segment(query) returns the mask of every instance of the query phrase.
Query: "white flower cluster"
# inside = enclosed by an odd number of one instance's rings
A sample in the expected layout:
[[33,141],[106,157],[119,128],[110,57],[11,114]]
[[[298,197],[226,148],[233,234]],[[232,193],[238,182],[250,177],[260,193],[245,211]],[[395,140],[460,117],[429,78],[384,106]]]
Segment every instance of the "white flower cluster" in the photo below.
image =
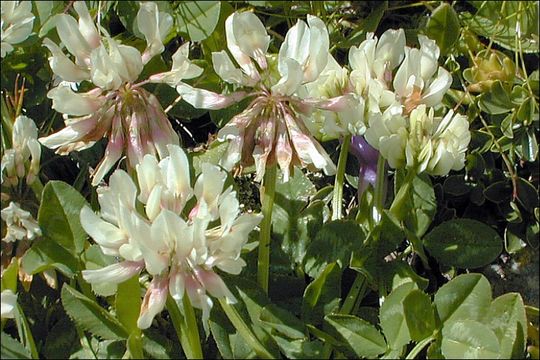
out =
[[350,73],[331,57],[318,80],[302,89],[312,97],[331,98],[347,94],[349,104],[339,111],[329,111],[317,109],[304,118],[308,126],[317,138],[328,139],[337,138],[346,134],[359,135],[365,134],[367,141],[383,155],[392,167],[414,167],[417,172],[425,171],[433,175],[446,175],[450,169],[459,170],[464,166],[465,153],[470,139],[467,119],[450,111],[443,119],[434,119],[432,107],[439,105],[444,95],[450,87],[452,79],[448,71],[438,65],[440,50],[434,41],[422,35],[418,36],[420,49],[405,46],[405,31],[391,29],[382,34],[379,40],[371,32],[359,46],[350,47],[349,56]]
[[[83,271],[83,277],[90,283],[120,283],[130,278],[145,268],[152,280],[143,301],[138,324],[139,328],[149,328],[154,317],[164,308],[168,292],[175,300],[180,300],[186,293],[194,307],[202,309],[204,321],[208,318],[213,303],[207,293],[215,297],[225,297],[232,303],[235,299],[215,269],[238,275],[246,264],[240,255],[250,233],[261,220],[261,215],[241,214],[235,191],[230,187],[223,189],[227,174],[218,167],[207,163],[203,164],[201,173],[192,188],[187,157],[182,149],[175,145],[168,145],[170,155],[159,161],[153,155],[146,155],[136,170],[139,189],[128,174],[122,170],[116,170],[110,178],[109,186],[97,187],[98,197],[101,208],[99,216],[87,207],[81,210],[81,223],[86,232],[98,243],[104,253],[124,259],[123,261],[100,269]],[[144,215],[137,211],[137,202],[144,204]],[[195,203],[192,207],[186,209],[186,204],[195,196]]]
[[240,167],[256,166],[256,181],[261,181],[268,166],[279,164],[286,182],[293,165],[323,170],[327,175],[335,174],[335,166],[323,148],[312,136],[298,113],[312,107],[330,108],[333,104],[328,101],[320,102],[315,99],[304,99],[299,96],[299,91],[303,85],[315,82],[328,62],[329,54],[329,36],[325,24],[317,17],[308,15],[307,22],[300,20],[288,31],[278,54],[268,54],[270,39],[263,24],[257,16],[250,12],[230,14],[225,23],[227,45],[230,53],[240,68],[236,67],[226,51],[214,52],[212,56],[214,70],[225,82],[247,90],[224,95],[182,84],[176,88],[185,101],[198,108],[221,109],[250,96],[255,97],[247,109],[234,117],[218,134],[218,141],[229,141],[229,146],[221,165],[229,169],[239,163]]
[[38,130],[33,120],[23,115],[19,115],[15,120],[12,135],[12,148],[7,149],[2,157],[0,175],[2,184],[4,181],[4,172],[6,175],[6,181],[14,186],[18,183],[18,179],[23,178],[26,174],[26,181],[29,185],[34,181],[39,172],[41,149],[40,145],[37,139],[38,134]]
[[[164,50],[163,40],[173,25],[172,16],[159,10],[155,2],[141,2],[137,17],[139,30],[145,37],[147,45],[142,54],[134,47],[122,44],[110,37],[102,27],[95,25],[84,1],[76,1],[72,4],[79,17],[78,21],[66,13],[57,15],[56,30],[61,41],[71,56],[66,55],[60,47],[49,39],[44,39],[43,44],[52,52],[49,61],[52,70],[62,81],[60,85],[49,91],[48,96],[53,102],[52,108],[64,114],[66,127],[55,134],[40,139],[41,143],[63,154],[88,148],[105,136],[109,140],[105,155],[93,175],[93,185],[97,185],[123,154],[127,155],[128,164],[132,169],[148,154],[157,155],[161,158],[167,156],[167,144],[179,144],[179,140],[156,97],[140,87],[143,82],[166,83],[175,87],[184,79],[188,79],[201,75],[202,69],[188,61],[189,43],[182,45],[173,56],[173,66],[171,71],[153,75],[145,81],[136,83],[146,63]],[[74,92],[69,83],[77,83],[88,80],[96,87],[85,93]]]
[[37,222],[33,217],[31,213],[22,209],[16,202],[10,202],[10,204],[5,208],[1,210],[1,217],[7,225],[5,238],[1,239],[5,242],[14,242],[17,240],[24,240],[22,239],[32,240],[36,237],[42,235],[41,230]]
[[0,54],[3,59],[9,52],[13,51],[13,44],[17,44],[22,42],[28,38],[32,31],[34,16],[31,11],[32,9],[32,5],[31,1],[1,1],[1,33]]

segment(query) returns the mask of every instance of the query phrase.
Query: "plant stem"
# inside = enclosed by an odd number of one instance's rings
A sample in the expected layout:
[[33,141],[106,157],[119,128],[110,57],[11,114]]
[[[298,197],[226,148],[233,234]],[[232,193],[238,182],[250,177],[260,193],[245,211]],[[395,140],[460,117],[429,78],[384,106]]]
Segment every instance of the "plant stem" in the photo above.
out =
[[235,328],[245,341],[261,358],[272,359],[273,357],[259,341],[247,325],[240,316],[234,307],[227,303],[227,300],[224,298],[219,298],[220,305],[231,322]]
[[346,167],[346,163],[352,135],[348,134],[344,138],[341,146],[334,186],[333,193],[332,220],[337,220],[342,218],[342,210],[343,188],[344,176]]
[[385,160],[380,154],[377,163],[377,176],[375,185],[374,200],[374,207],[380,217],[384,206],[386,191],[385,184],[386,186],[386,175]]
[[406,357],[406,359],[413,359],[429,344],[434,340],[434,336],[431,336],[421,341],[416,344],[416,345],[409,353]]
[[175,300],[169,295],[168,296],[166,302],[166,306],[172,321],[174,327],[177,334],[178,339],[187,358],[193,358],[193,356],[187,336],[187,333],[184,328],[185,323],[182,315],[179,310],[178,306]]
[[355,280],[339,312],[341,314],[350,314],[354,307],[357,302],[362,299],[366,289],[366,279],[364,275],[357,272]]
[[20,339],[25,348],[28,349],[33,359],[38,359],[39,357],[33,336],[30,327],[21,307],[18,302],[16,306],[17,308],[17,313],[15,317],[16,324]]
[[183,297],[183,302],[185,327],[185,331],[187,334],[188,340],[190,344],[192,354],[192,358],[197,359],[204,359],[203,355],[200,340],[197,321],[195,315],[195,313],[188,296],[185,293]]
[[263,219],[261,224],[261,228],[259,240],[258,257],[258,266],[257,279],[259,284],[264,291],[268,293],[270,254],[271,226],[272,210],[274,202],[277,168],[275,164],[266,169],[264,180],[262,187],[261,195],[262,203],[262,211]]
[[416,175],[416,171],[413,169],[407,169],[407,174],[404,181],[394,199],[389,211],[398,221],[402,221],[404,217],[404,209],[410,197],[409,194],[412,183]]

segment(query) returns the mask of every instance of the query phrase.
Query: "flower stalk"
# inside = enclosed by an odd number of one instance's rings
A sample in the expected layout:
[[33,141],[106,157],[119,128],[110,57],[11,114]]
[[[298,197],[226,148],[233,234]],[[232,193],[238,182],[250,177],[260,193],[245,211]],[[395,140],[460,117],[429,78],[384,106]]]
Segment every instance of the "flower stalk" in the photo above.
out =
[[264,291],[268,293],[269,272],[270,258],[271,223],[273,205],[274,203],[277,169],[276,165],[272,165],[267,170],[264,176],[264,181],[262,185],[262,212],[263,218],[261,225],[258,253],[258,266],[257,279],[259,284]]
[[351,134],[347,134],[342,142],[341,147],[335,180],[333,196],[333,208],[332,220],[338,220],[342,218],[342,211],[343,189],[344,176],[346,167],[346,163],[348,155],[351,139]]

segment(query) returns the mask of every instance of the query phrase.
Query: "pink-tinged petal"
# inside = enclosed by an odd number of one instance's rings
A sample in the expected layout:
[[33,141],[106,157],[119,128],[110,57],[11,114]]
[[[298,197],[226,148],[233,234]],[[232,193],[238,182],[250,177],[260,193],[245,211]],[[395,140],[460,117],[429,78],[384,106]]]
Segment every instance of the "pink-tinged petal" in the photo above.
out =
[[255,147],[252,155],[254,159],[256,168],[256,174],[255,181],[259,182],[263,180],[268,158],[273,149],[275,134],[276,120],[273,118],[266,118],[259,122],[259,127],[255,135]]
[[289,180],[292,159],[293,157],[293,150],[291,146],[289,137],[286,126],[284,121],[279,121],[278,124],[277,139],[275,153],[276,151],[276,158],[280,168],[283,174],[283,181],[286,182]]
[[236,298],[228,288],[222,279],[214,271],[202,269],[201,267],[195,267],[194,270],[195,275],[199,281],[210,294],[216,298],[220,298],[225,297],[229,304],[233,304],[237,302]]
[[148,127],[149,122],[145,112],[141,111],[141,109],[136,109],[132,111],[132,113],[127,115],[128,131],[127,144],[127,152],[128,162],[131,167],[134,167],[141,162],[146,154],[150,154],[155,156],[155,154],[148,145],[147,142],[149,140]]
[[68,85],[61,85],[50,90],[47,95],[47,97],[53,100],[52,108],[62,113],[70,115],[79,116],[95,113],[102,108],[106,100],[105,98],[101,96],[101,90],[97,88],[86,93],[74,93]]
[[139,317],[137,321],[137,326],[141,329],[146,329],[150,327],[154,317],[164,309],[168,293],[168,278],[159,278],[155,277],[151,282],[143,300]]
[[149,122],[151,138],[160,158],[165,158],[169,153],[167,146],[168,144],[179,145],[179,137],[172,127],[170,122],[164,112],[158,100],[154,95],[143,90],[142,96],[146,97],[149,104],[146,110],[148,118],[152,120]]
[[124,262],[117,263],[95,270],[83,270],[82,273],[83,278],[89,283],[104,283],[119,284],[131,278],[145,267],[143,262],[138,262],[122,261]]
[[181,95],[184,100],[196,108],[204,109],[217,110],[225,108],[240,101],[249,95],[248,93],[241,91],[232,93],[228,95],[222,95],[207,90],[195,88],[181,82],[176,88],[177,92]]
[[352,106],[351,102],[354,101],[351,94],[343,95],[328,99],[321,100],[317,99],[306,99],[302,100],[302,103],[311,107],[315,107],[323,110],[327,110],[337,112],[348,110]]
[[291,139],[297,155],[303,166],[305,166],[312,163],[316,168],[324,170],[325,174],[330,175],[334,174],[336,169],[335,166],[325,151],[318,142],[305,132],[302,131],[294,118],[290,114],[286,113],[284,116]]
[[117,161],[121,158],[123,150],[124,144],[124,140],[123,135],[121,131],[116,134],[112,134],[110,138],[103,158],[98,165],[95,170],[92,176],[92,186],[96,186],[103,178],[109,171]]

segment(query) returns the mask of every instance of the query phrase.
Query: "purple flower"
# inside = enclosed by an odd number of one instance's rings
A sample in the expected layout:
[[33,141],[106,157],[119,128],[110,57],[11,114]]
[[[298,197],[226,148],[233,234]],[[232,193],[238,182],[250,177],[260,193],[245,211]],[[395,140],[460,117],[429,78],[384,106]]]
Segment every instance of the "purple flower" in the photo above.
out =
[[359,165],[358,196],[360,197],[370,184],[375,187],[377,176],[377,164],[379,156],[379,152],[367,143],[363,136],[357,135],[352,137],[349,151],[357,158]]

